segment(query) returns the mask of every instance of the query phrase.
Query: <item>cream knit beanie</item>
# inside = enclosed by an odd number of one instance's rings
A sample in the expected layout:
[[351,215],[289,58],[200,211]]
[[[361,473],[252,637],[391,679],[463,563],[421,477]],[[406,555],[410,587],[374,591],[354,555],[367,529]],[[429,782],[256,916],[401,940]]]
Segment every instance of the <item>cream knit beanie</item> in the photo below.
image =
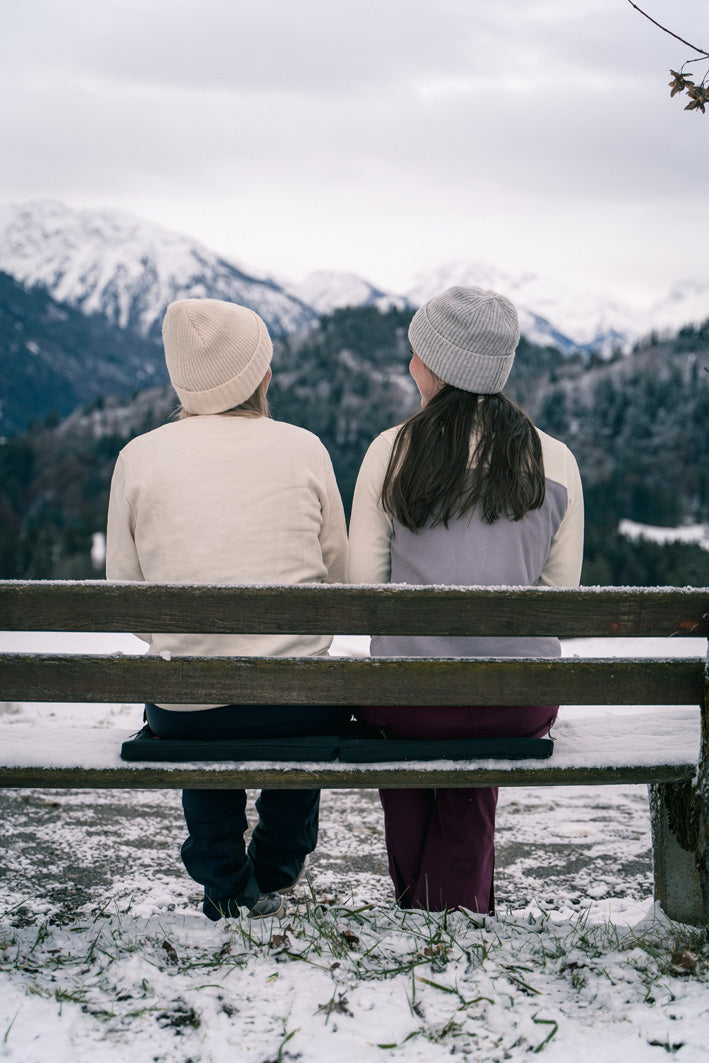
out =
[[221,300],[189,298],[170,303],[166,313],[162,330],[167,367],[172,384],[185,411],[192,414],[213,414],[223,412],[241,404],[254,393],[268,370],[272,355],[272,343],[264,322],[253,310]]
[[476,394],[493,394],[502,390],[509,374],[520,335],[517,312],[510,300],[496,292],[475,287],[451,287],[422,306],[413,317],[408,334],[412,349],[434,374],[450,385]]

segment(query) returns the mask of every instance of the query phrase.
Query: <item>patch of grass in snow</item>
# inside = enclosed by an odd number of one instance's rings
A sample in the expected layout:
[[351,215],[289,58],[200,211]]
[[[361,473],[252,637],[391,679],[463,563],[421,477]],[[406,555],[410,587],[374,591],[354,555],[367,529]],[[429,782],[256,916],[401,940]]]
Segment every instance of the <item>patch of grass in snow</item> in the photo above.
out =
[[180,1037],[183,1050],[197,1046],[202,1059],[219,1057],[217,1038],[253,1028],[253,1063],[280,1063],[303,1052],[312,1040],[338,1033],[361,1041],[362,1052],[401,1049],[414,1039],[466,1056],[501,1060],[515,1053],[541,1053],[574,1025],[613,1025],[613,1036],[633,1021],[648,1045],[678,1045],[684,1037],[668,1035],[680,1003],[694,985],[705,995],[709,977],[708,935],[655,917],[630,930],[590,919],[590,911],[563,920],[549,912],[504,913],[492,918],[465,913],[404,912],[392,906],[320,903],[313,894],[300,898],[284,921],[229,920],[215,926],[190,913],[171,913],[145,920],[114,909],[63,927],[46,922],[15,928],[0,919],[0,984],[18,990],[0,1029],[3,1057],[22,1056],[19,1032],[23,1010],[40,1006],[59,1024],[68,1013],[83,1020],[88,1034],[114,1044],[117,1059],[127,1031],[135,1044],[154,1045],[155,1059]]

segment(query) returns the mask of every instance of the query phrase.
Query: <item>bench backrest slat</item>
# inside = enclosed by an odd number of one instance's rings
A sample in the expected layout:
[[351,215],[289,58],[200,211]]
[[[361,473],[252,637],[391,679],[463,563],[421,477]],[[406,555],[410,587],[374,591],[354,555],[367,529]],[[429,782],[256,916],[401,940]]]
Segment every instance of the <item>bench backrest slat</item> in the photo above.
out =
[[425,704],[429,705],[626,704],[696,705],[703,700],[704,662],[698,658],[648,659],[448,659],[432,661],[424,659],[268,658],[179,658],[64,655],[1,654],[0,659],[0,696],[5,700],[50,701],[191,703],[386,705]]
[[161,584],[51,581],[0,581],[0,630],[129,632],[136,631],[239,633],[385,634],[472,635],[553,635],[561,637],[660,636],[709,636],[709,589],[591,588],[503,588],[363,587],[328,585],[284,586],[165,585]]

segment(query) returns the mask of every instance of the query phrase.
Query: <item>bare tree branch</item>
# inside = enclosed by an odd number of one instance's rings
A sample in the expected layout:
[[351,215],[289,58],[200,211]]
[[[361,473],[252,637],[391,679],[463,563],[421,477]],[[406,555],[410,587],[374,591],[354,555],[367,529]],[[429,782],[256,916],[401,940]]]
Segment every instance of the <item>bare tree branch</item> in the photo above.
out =
[[628,0],[631,6],[661,30],[679,41],[703,56],[709,58],[709,52],[693,44],[682,38],[658,22],[648,14],[632,0]]

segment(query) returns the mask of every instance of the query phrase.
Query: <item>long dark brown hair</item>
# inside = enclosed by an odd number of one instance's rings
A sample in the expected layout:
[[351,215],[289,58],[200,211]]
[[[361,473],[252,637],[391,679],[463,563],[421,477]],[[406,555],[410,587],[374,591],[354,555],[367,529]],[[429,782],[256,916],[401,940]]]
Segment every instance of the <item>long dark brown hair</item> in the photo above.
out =
[[445,384],[423,408],[403,423],[398,432],[384,480],[381,497],[383,508],[413,532],[427,524],[447,526],[452,519],[478,510],[486,522],[493,523],[501,517],[518,521],[530,510],[541,507],[545,497],[545,479],[540,438],[532,422],[521,408],[503,394],[477,395]]

